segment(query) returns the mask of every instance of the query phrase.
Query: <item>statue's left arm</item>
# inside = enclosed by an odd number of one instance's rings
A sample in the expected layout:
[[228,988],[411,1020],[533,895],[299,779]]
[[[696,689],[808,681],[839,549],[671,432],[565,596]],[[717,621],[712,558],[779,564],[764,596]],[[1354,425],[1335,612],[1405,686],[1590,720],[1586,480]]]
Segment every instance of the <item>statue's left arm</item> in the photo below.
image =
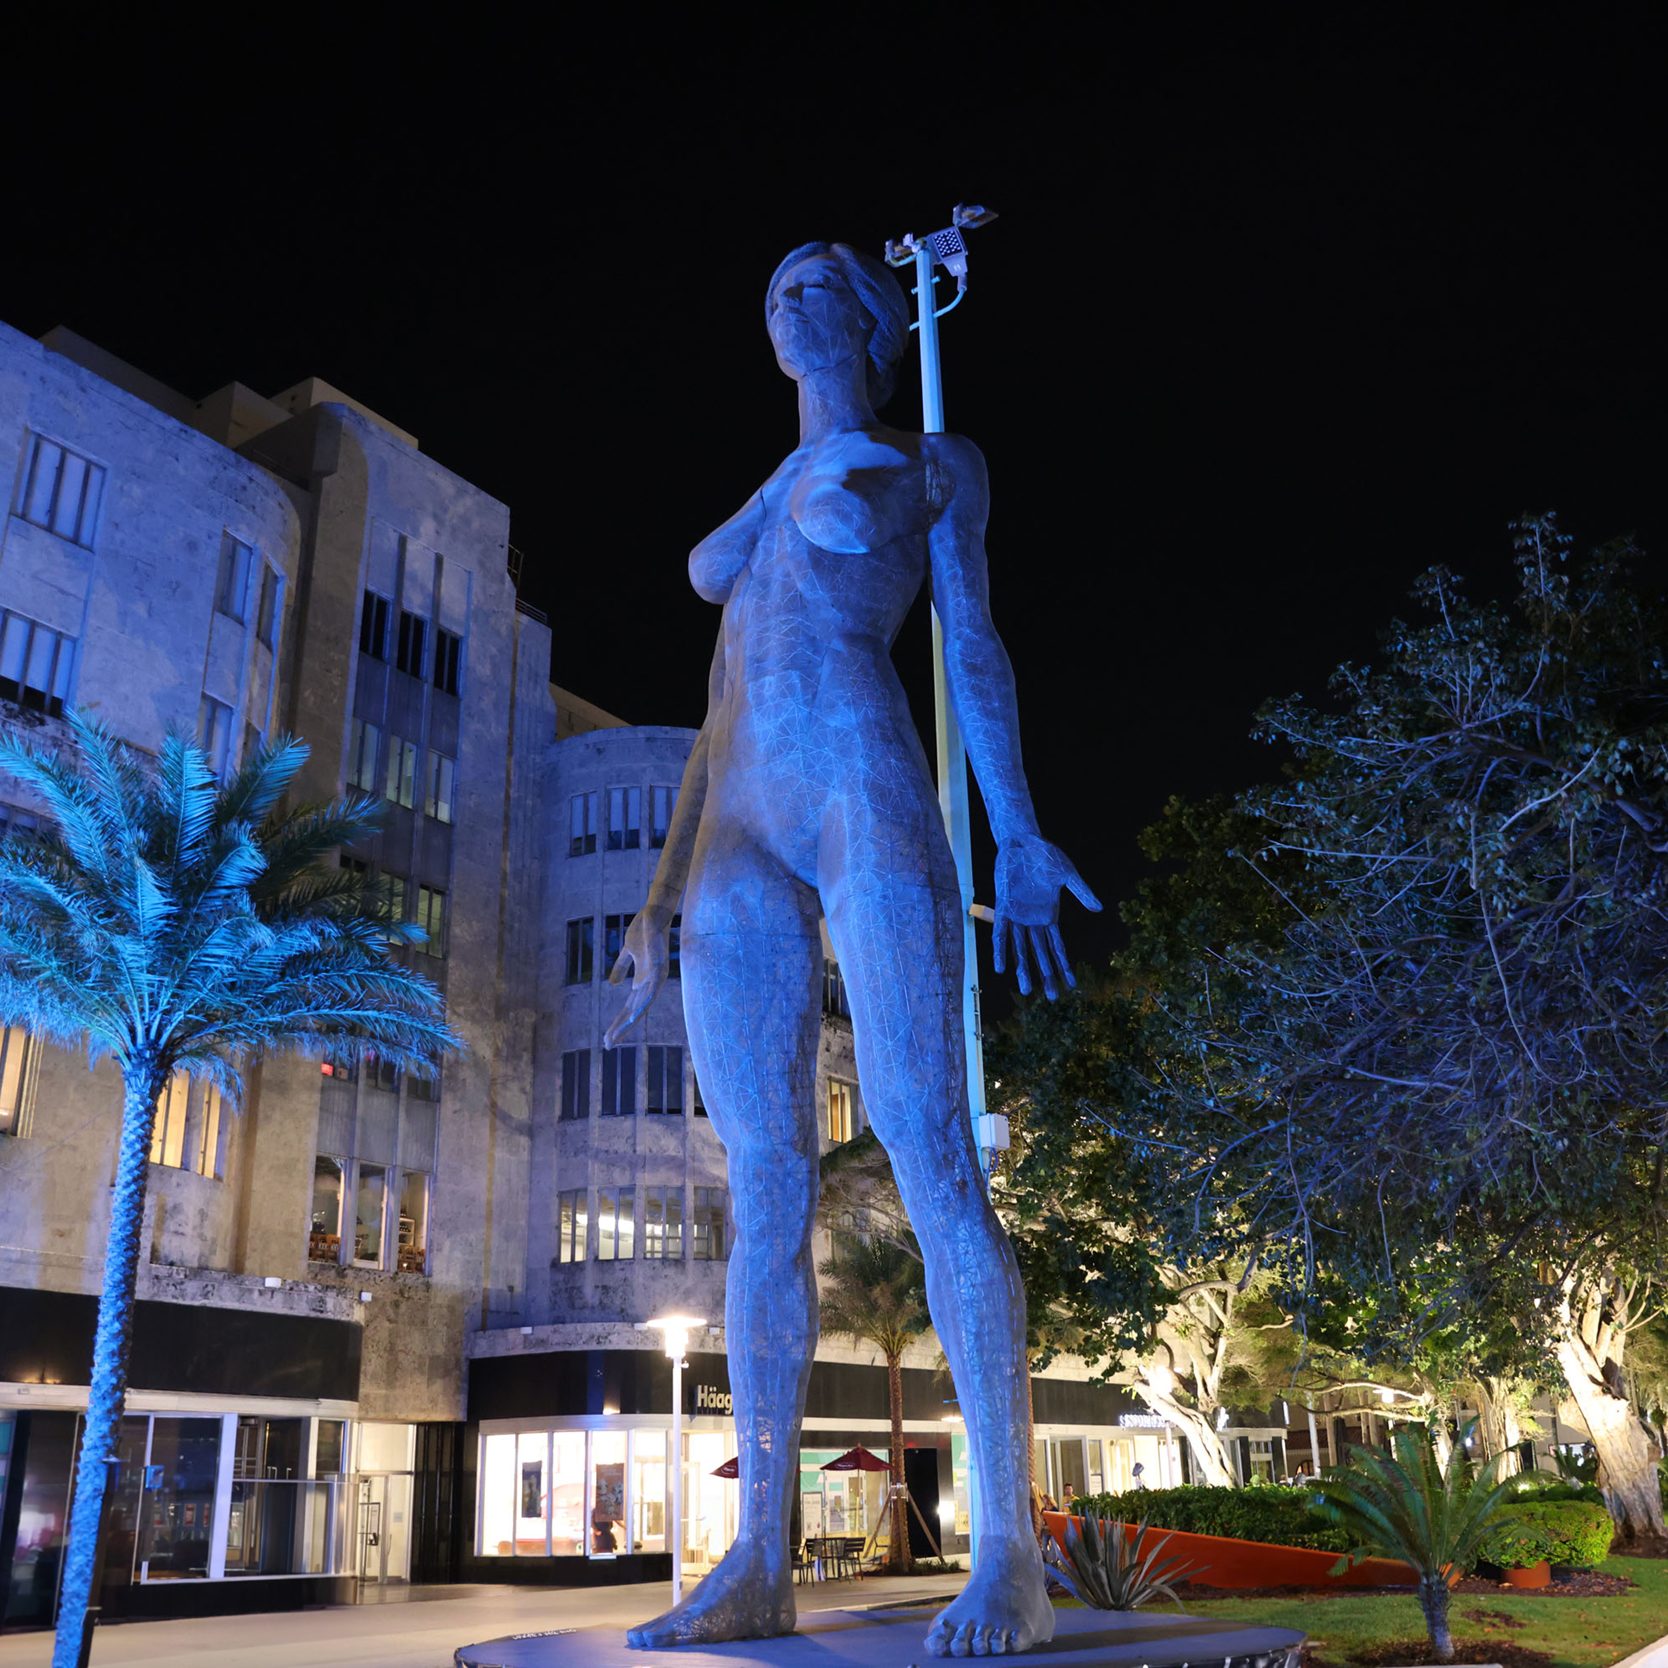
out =
[[971,442],[955,435],[925,436],[931,524],[929,533],[932,597],[942,625],[950,696],[998,844],[994,950],[995,971],[1004,972],[1010,945],[1021,992],[1031,991],[1029,955],[1034,955],[1049,999],[1058,995],[1057,975],[1075,986],[1058,925],[1059,889],[1066,886],[1091,911],[1102,907],[1065,855],[1041,835],[1023,770],[1013,669],[991,619],[984,534],[988,513],[988,484],[983,456]]

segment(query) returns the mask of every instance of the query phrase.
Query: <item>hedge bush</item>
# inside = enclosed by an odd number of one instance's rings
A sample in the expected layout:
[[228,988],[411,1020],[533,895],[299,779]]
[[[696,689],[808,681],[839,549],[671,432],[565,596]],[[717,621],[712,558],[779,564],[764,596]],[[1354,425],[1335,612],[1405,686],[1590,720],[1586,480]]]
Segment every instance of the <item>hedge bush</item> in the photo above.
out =
[[1526,1501],[1543,1502],[1580,1500],[1602,1505],[1604,1501],[1603,1494],[1595,1484],[1561,1481],[1543,1471],[1521,1474],[1514,1504]]
[[1503,1505],[1479,1552],[1479,1560],[1507,1568],[1531,1566],[1542,1561],[1579,1568],[1593,1568],[1608,1555],[1615,1527],[1605,1507],[1583,1499],[1536,1499]]
[[1157,1528],[1342,1553],[1350,1548],[1346,1533],[1327,1525],[1311,1510],[1309,1489],[1266,1485],[1249,1488],[1186,1486],[1081,1497],[1072,1502],[1072,1511],[1145,1522]]

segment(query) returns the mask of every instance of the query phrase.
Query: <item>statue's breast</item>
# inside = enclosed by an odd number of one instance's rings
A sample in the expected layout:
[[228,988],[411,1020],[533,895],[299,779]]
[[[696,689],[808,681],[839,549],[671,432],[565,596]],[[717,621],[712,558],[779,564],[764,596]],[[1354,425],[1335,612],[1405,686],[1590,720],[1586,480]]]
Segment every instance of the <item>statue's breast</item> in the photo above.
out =
[[902,537],[922,530],[926,522],[925,476],[921,462],[888,442],[864,433],[834,435],[817,447],[805,463],[789,497],[789,512],[807,542],[826,551],[854,555],[874,552]]

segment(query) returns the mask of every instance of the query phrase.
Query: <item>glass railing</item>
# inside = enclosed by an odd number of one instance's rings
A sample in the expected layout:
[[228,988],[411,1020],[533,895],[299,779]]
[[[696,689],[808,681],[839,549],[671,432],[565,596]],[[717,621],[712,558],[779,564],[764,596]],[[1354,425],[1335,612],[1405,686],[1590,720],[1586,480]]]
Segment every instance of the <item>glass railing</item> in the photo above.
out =
[[343,1478],[317,1480],[243,1479],[232,1482],[226,1561],[226,1576],[336,1574],[348,1571],[350,1493]]

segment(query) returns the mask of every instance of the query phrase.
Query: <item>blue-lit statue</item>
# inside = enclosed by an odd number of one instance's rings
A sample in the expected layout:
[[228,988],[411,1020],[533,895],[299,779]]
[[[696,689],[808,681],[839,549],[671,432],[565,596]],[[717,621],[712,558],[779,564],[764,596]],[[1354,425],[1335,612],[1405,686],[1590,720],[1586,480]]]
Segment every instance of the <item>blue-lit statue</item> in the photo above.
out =
[[970,1131],[962,1027],[963,936],[959,888],[931,776],[888,650],[925,577],[943,622],[950,691],[997,841],[996,968],[1011,954],[1024,992],[1032,955],[1049,996],[1071,977],[1056,921],[1061,886],[1100,907],[1069,861],[1038,830],[1021,763],[1013,674],[987,609],[985,466],[977,448],[959,437],[896,432],[877,421],[909,339],[904,296],[886,267],[844,245],[810,244],[786,258],[767,290],[767,325],[781,369],[798,384],[801,443],[742,509],[694,550],[688,564],[697,593],[724,608],[704,725],[694,746],[648,903],[632,924],[613,978],[633,981],[611,1045],[645,1012],[668,974],[668,925],[682,903],[682,988],[691,1052],[712,1121],[726,1148],[737,1233],[728,1275],[726,1333],[740,1460],[740,1533],[719,1566],[675,1609],[629,1634],[638,1647],[778,1635],[796,1624],[788,1540],[805,1392],[819,1328],[811,1240],[818,1185],[819,1123],[814,1094],[821,1008],[820,915],[824,915],[849,993],[862,1096],[923,1247],[932,1319],[955,1378],[977,1478],[978,1564],[966,1588],[934,1622],[927,1644],[938,1655],[1007,1654],[1052,1636],[1053,1619],[1031,1523],[1024,1301],[1013,1253],[985,1195]]

